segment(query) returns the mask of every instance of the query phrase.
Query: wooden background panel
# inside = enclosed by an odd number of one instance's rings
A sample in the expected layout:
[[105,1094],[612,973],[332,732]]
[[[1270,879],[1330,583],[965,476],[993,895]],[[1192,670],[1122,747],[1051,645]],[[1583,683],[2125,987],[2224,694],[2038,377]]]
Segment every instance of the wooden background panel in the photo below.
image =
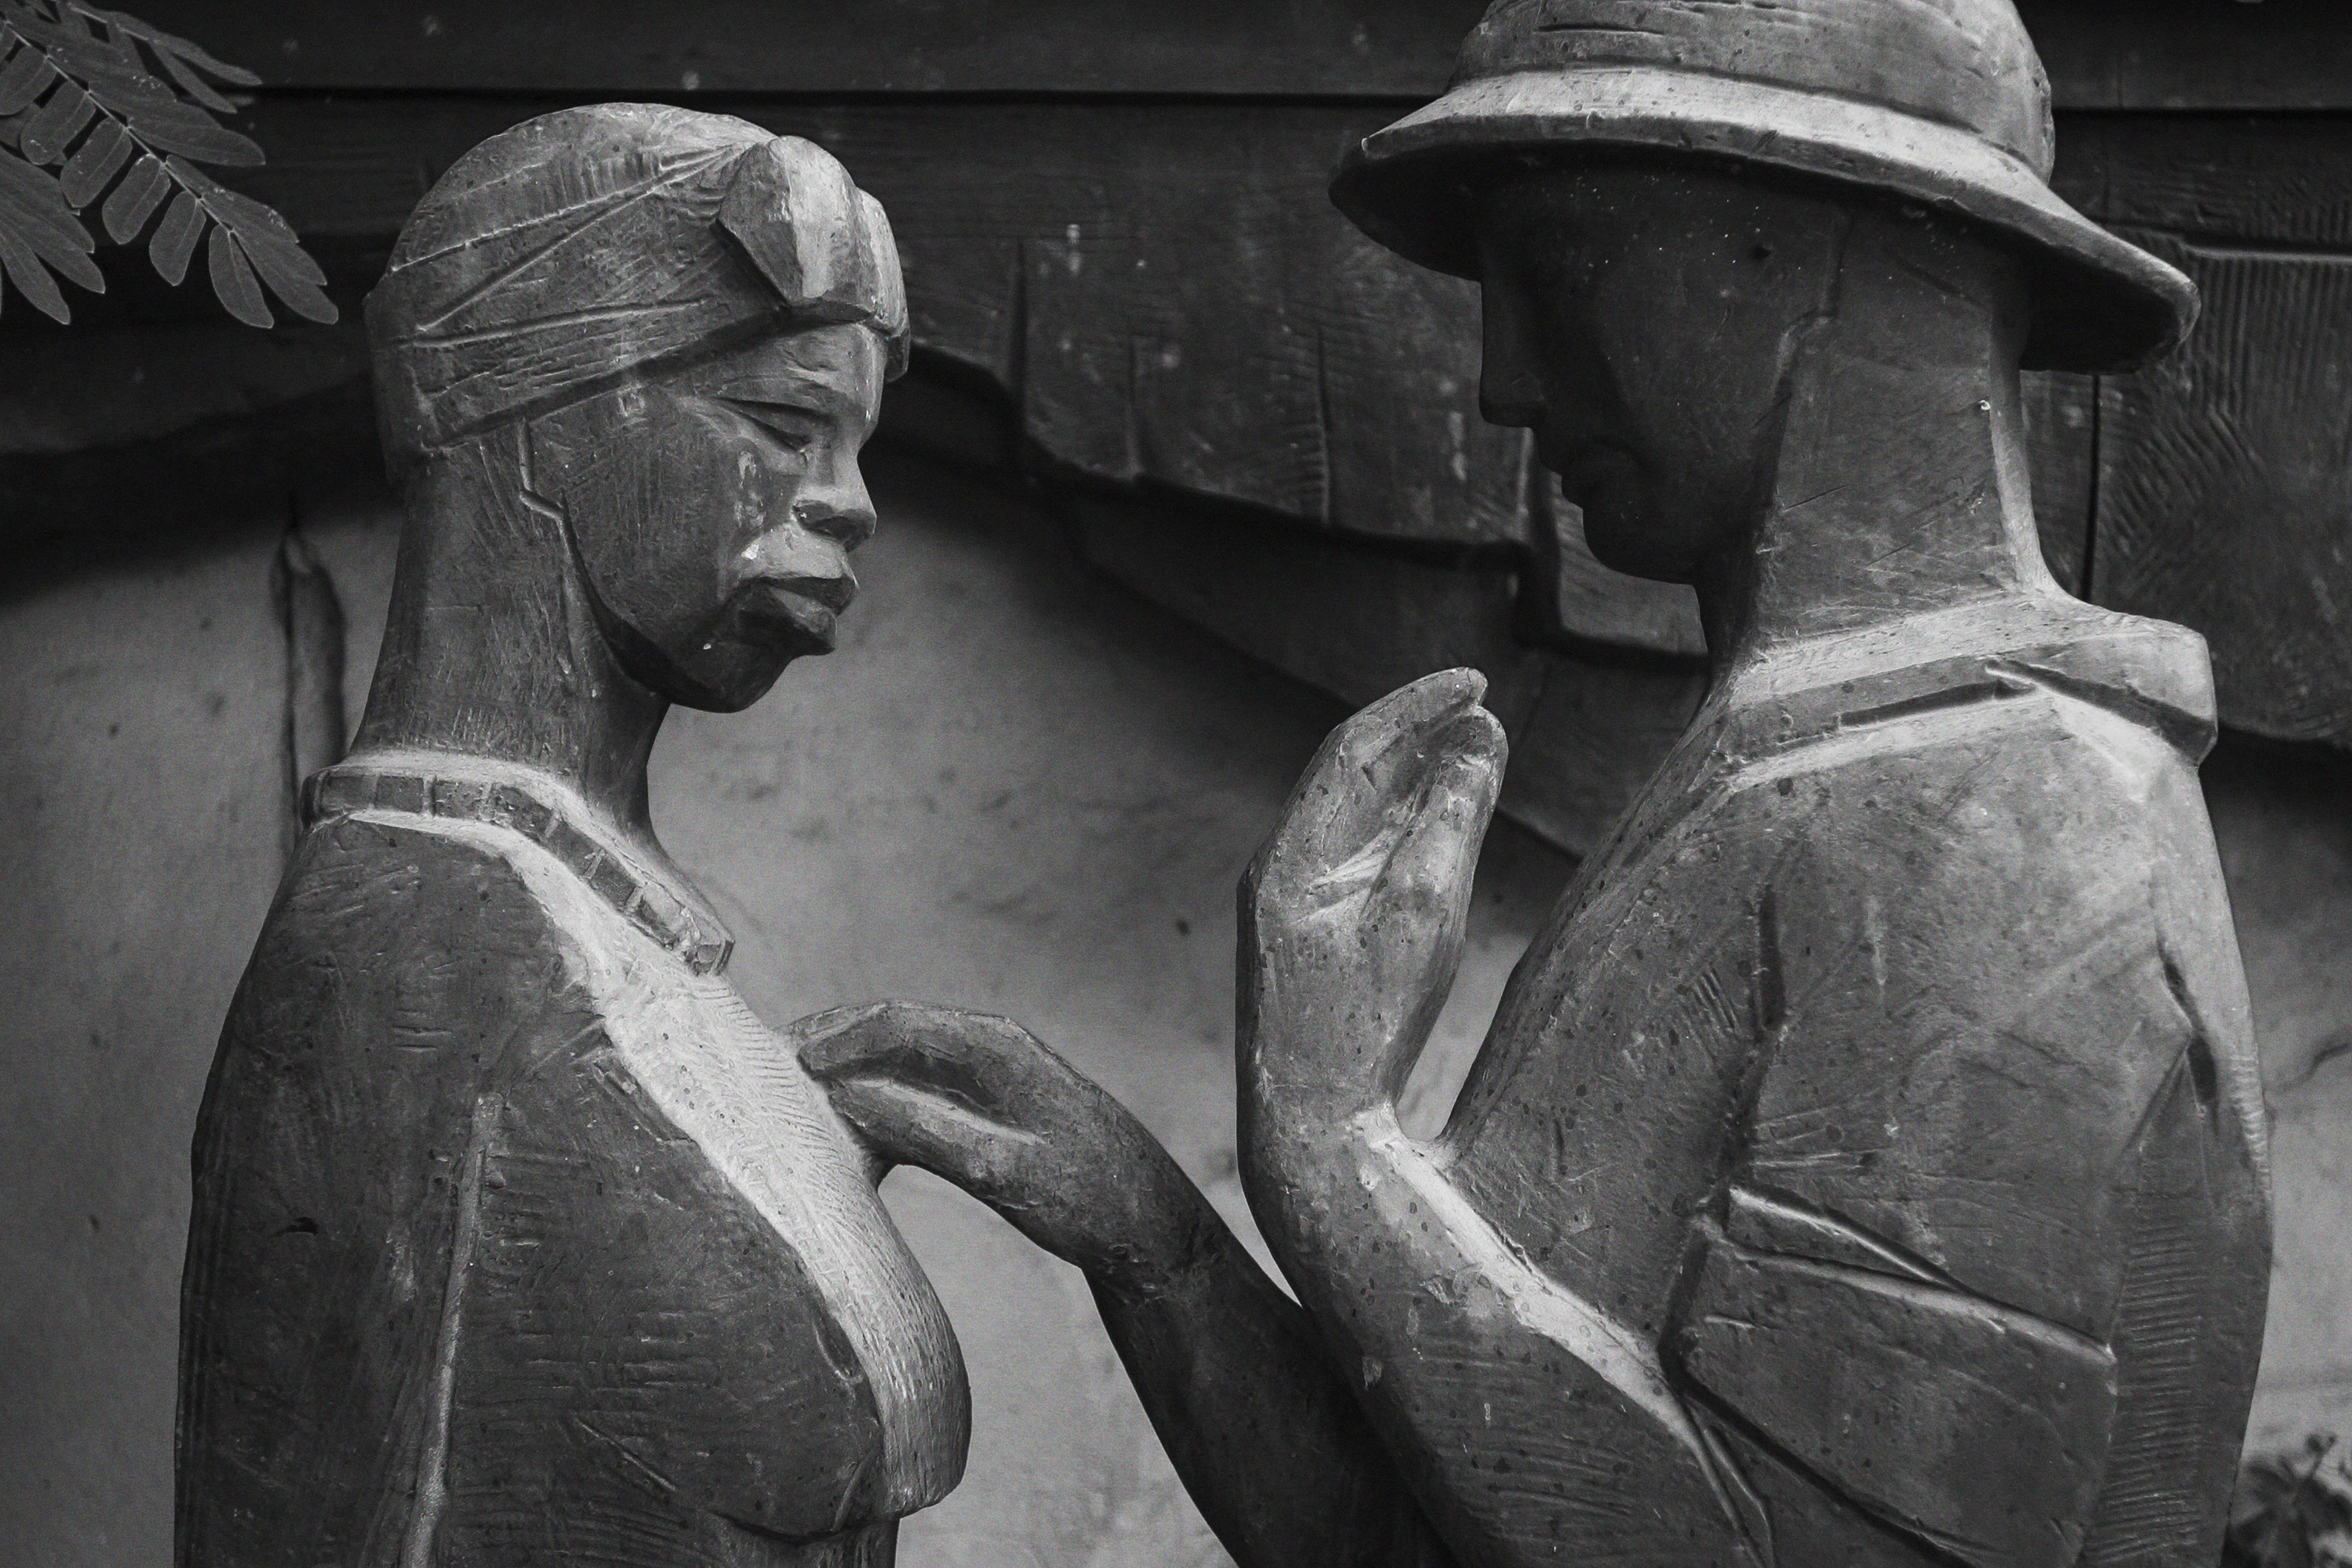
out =
[[1490,680],[1485,701],[1510,735],[1511,754],[1500,805],[1507,814],[1561,849],[1581,857],[1595,847],[1695,713],[1705,683],[1696,662],[1655,660],[1627,665],[1584,654],[1530,647],[1519,629],[1521,588],[1509,571],[1492,563],[1446,565],[1254,518],[1182,512],[1116,496],[1080,493],[1070,498],[1074,531],[1086,558],[1100,570],[1234,647],[1356,707],[1431,671],[1463,666],[1479,668]]
[[[958,366],[1006,398],[1017,449],[1088,480],[1156,484],[1437,559],[1507,557],[1522,585],[1517,635],[1566,651],[1689,659],[1699,645],[1688,594],[1610,574],[1581,549],[1580,525],[1528,468],[1525,439],[1476,418],[1476,291],[1408,266],[1365,242],[1327,205],[1323,175],[1340,147],[1390,111],[1363,104],[898,100],[817,106],[702,98],[831,145],[892,210],[906,255],[917,331],[929,364]],[[2243,247],[2324,251],[2352,226],[2349,117],[2071,116],[2063,126],[2062,184],[2091,209]],[[562,100],[424,95],[263,98],[247,121],[275,158],[237,183],[281,208],[324,252],[380,250],[437,173],[480,139]],[[2179,467],[2197,447],[2135,432],[2213,427],[2212,378],[2151,374],[2114,387],[2139,416],[2119,421],[2095,471],[2095,406],[2086,381],[2049,380],[2028,386],[2038,505],[2046,549],[2062,581],[2078,585],[2090,555],[2093,596],[2117,604],[2101,573],[2148,556],[2158,531],[2210,530],[2179,503],[2221,479]],[[2222,613],[2195,573],[2113,578],[2133,608],[2200,626],[2224,671],[2225,719],[2267,734],[2313,731],[2230,671],[2259,668],[2272,620]],[[2229,478],[2246,513],[2296,507],[2294,452],[2326,436],[2336,406],[2309,398],[2266,412]],[[143,440],[222,410],[142,394],[156,430],[127,429],[104,411],[126,401],[92,358],[89,429],[109,443]],[[2332,537],[2314,525],[2269,548],[2304,553],[2274,562],[2349,601]],[[266,364],[235,399],[252,406],[326,391],[335,367],[312,354],[275,384]],[[2350,347],[2328,321],[2273,321],[2250,331],[2304,333],[2297,349],[2313,364]],[[26,311],[0,320],[0,364],[53,350]],[[2139,485],[2135,511],[2105,496],[2095,526],[2126,531],[2087,552],[2103,474]],[[13,464],[5,489],[20,497],[57,493],[33,467]],[[330,355],[363,377],[354,318]],[[2239,312],[2301,308],[2275,291],[2229,307]],[[2239,330],[2219,307],[2200,339]],[[46,525],[47,512],[24,509],[22,526]]]
[[[1479,0],[900,0],[814,5],[766,0],[690,0],[655,8],[612,0],[575,0],[554,29],[538,0],[148,0],[138,14],[286,87],[664,94],[704,90],[828,95],[873,92],[1133,93],[1426,98],[1443,89],[1461,40],[1485,8]],[[2299,109],[2352,107],[2352,35],[2336,0],[2021,0],[2020,9],[2044,58],[2061,108]]]
[[[2060,121],[2054,187],[2085,213],[2105,224],[2164,230],[2185,237],[2251,240],[2311,247],[2352,246],[2352,115],[2069,115]],[[2352,14],[2346,15],[2346,32],[2352,37]]]
[[2019,0],[2018,8],[2045,64],[2060,107],[2083,109],[2257,110],[2341,109],[2352,106],[2352,28],[2339,0]]
[[2061,373],[2027,373],[2021,377],[2033,500],[2043,557],[2061,585],[2077,595],[2084,592],[2084,569],[2091,544],[2095,465],[2095,442],[2098,378]]
[[2196,278],[2206,301],[2206,320],[2179,354],[2135,376],[2107,382],[2100,419],[2097,529],[2091,578],[2095,599],[2116,608],[2180,621],[2206,634],[2211,647],[2224,721],[2272,737],[2352,743],[2352,258],[2227,248],[2149,233],[2135,236]]
[[1687,585],[1647,581],[1621,574],[1594,558],[1586,542],[1580,510],[1566,500],[1554,475],[1530,461],[1528,486],[1532,550],[1521,626],[1524,637],[1564,649],[1626,649],[1698,659],[1706,651],[1695,593]]
[[751,91],[827,95],[877,92],[1133,93],[1426,98],[1444,88],[1459,42],[1483,11],[1483,0],[916,0],[793,5],[778,0],[689,0],[651,6],[622,0],[572,0],[559,12],[541,0],[148,0],[136,14],[263,75],[272,86],[309,89],[418,89],[601,94]]

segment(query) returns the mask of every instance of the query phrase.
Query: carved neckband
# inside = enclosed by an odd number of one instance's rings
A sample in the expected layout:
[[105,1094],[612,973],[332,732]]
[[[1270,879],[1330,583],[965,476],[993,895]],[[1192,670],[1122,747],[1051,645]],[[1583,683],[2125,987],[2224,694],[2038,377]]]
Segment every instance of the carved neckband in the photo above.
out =
[[731,956],[732,938],[691,895],[627,854],[611,833],[597,826],[581,807],[562,801],[560,785],[538,780],[520,769],[469,777],[411,767],[352,763],[329,767],[307,780],[303,788],[302,812],[305,826],[360,812],[386,812],[483,823],[514,831],[547,850],[609,906],[700,974],[719,973]]

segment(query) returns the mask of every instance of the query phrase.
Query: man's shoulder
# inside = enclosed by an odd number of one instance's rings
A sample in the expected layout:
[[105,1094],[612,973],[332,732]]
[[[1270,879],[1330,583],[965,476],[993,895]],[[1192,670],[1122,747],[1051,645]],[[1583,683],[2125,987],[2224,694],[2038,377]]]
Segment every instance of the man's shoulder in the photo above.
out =
[[2152,733],[2194,762],[2211,743],[2216,718],[2210,666],[2202,637],[2184,626],[2107,611],[2059,595],[1990,599],[1887,625],[1791,641],[1761,653],[1729,674],[1719,700],[1726,740],[1740,755],[1756,756],[1866,734],[1902,745],[1933,714],[2014,717],[2013,698],[2044,698],[2098,710]]

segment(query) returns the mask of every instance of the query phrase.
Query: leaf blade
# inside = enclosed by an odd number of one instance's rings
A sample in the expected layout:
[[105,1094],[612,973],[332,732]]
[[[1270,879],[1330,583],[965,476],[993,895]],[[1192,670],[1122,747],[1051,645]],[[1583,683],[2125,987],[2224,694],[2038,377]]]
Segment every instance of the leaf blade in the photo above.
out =
[[89,255],[96,246],[88,231],[65,205],[55,177],[12,153],[0,152],[0,232],[9,233],[19,247],[50,268],[94,292],[104,292],[104,279]]
[[102,219],[109,237],[117,244],[127,244],[141,231],[163,198],[171,184],[162,162],[152,153],[139,158],[108,197],[102,208]]
[[168,283],[177,287],[184,279],[189,259],[205,222],[203,212],[194,195],[184,189],[177,193],[150,242],[150,258],[159,275]]
[[192,41],[165,32],[125,13],[102,9],[71,1],[73,9],[86,16],[97,18],[114,29],[151,47],[160,58],[177,58],[234,86],[258,86],[261,79],[248,70],[220,60]]
[[274,322],[249,263],[231,229],[217,224],[211,228],[207,247],[208,268],[216,297],[231,314],[249,325],[267,329]]
[[56,283],[29,246],[26,245],[19,237],[0,226],[0,270],[31,303],[62,325],[70,321],[70,312]]
[[88,205],[128,163],[134,149],[131,138],[121,122],[110,117],[101,119],[67,163],[59,181],[62,196],[69,206],[78,210]]
[[152,150],[180,154],[206,163],[252,167],[266,161],[260,148],[251,140],[219,124],[202,109],[170,97],[169,92],[152,92],[133,82],[100,80],[93,84],[92,92],[101,105],[125,121],[132,133]]
[[321,324],[331,324],[340,319],[339,310],[324,292],[325,273],[301,246],[292,227],[273,208],[228,188],[176,158],[168,162],[171,175],[196,195],[215,221],[234,232],[247,259],[273,294],[296,314]]
[[241,234],[249,259],[273,294],[292,312],[319,324],[332,324],[340,319],[340,310],[323,290],[323,274],[297,243],[268,241],[257,243]]
[[9,56],[5,66],[0,66],[0,115],[12,115],[25,109],[53,83],[58,74],[46,51],[26,43]]
[[60,83],[22,129],[19,145],[27,160],[37,164],[51,164],[63,159],[66,147],[97,111],[97,105],[89,91],[69,78]]

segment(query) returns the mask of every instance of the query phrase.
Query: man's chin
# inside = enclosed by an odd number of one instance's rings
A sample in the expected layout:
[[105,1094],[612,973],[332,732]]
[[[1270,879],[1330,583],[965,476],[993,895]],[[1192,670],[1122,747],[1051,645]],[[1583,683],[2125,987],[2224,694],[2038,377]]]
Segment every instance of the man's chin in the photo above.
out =
[[1612,571],[1643,579],[1672,583],[1690,581],[1691,563],[1678,559],[1647,510],[1619,509],[1601,498],[1599,504],[1582,504],[1586,543],[1592,556]]

